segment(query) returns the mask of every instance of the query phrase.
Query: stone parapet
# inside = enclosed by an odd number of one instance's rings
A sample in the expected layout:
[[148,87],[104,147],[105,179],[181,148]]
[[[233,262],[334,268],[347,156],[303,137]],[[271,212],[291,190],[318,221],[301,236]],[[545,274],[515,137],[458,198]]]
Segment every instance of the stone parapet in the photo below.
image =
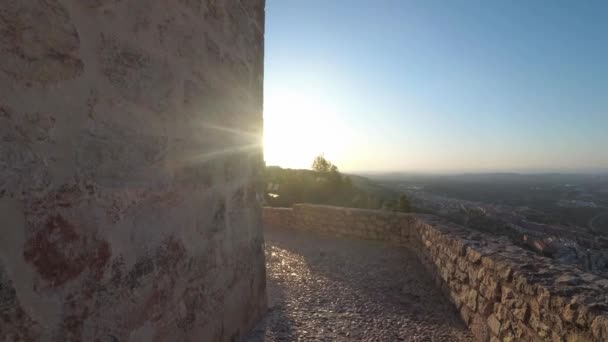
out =
[[263,222],[266,227],[279,228],[288,228],[293,226],[292,220],[293,214],[293,208],[266,208],[263,212]]
[[386,241],[412,249],[435,278],[442,290],[460,313],[463,320],[479,341],[543,341],[608,341],[608,280],[568,265],[562,265],[511,244],[506,238],[495,237],[477,232],[430,215],[408,214],[304,204],[298,204],[291,208],[264,208],[264,225],[280,228],[324,233],[340,237],[353,237]]

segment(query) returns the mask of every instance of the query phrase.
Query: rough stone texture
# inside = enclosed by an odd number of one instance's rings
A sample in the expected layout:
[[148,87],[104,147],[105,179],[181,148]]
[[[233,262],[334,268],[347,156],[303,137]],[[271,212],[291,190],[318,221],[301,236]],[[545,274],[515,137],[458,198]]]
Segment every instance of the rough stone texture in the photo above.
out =
[[263,243],[257,181],[262,162],[261,150],[264,1],[74,0],[5,0],[0,2],[0,215],[0,341],[200,341],[233,340],[241,338],[262,313],[266,305]]
[[439,341],[451,342],[473,341],[473,337],[458,317],[458,313],[442,295],[432,278],[409,249],[380,242],[350,238],[336,238],[330,235],[266,228],[265,235],[269,306],[268,313],[252,332],[248,342],[299,341]]
[[[339,236],[348,236],[385,241],[411,248],[436,280],[449,300],[455,305],[464,321],[479,341],[497,340],[554,341],[608,341],[608,280],[570,266],[559,264],[513,245],[505,238],[496,238],[449,223],[430,215],[404,214],[323,206],[295,205],[293,209],[264,208],[264,220],[267,227],[322,232]],[[289,226],[279,226],[276,222],[289,222]]]

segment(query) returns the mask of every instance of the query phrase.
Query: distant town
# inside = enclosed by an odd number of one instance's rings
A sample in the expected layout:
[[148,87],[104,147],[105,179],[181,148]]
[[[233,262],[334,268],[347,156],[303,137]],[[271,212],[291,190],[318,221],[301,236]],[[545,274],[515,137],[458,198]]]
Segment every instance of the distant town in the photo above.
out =
[[449,219],[457,223],[492,234],[508,236],[516,243],[562,262],[576,265],[584,269],[608,276],[608,175],[548,174],[474,174],[443,176],[386,174],[381,175],[367,175],[375,182],[389,189],[406,194],[416,211],[432,213]]

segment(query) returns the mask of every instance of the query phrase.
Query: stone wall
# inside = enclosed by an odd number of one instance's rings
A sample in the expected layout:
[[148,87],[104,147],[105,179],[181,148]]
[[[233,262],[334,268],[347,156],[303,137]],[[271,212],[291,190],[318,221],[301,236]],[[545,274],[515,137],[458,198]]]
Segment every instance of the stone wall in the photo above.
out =
[[263,213],[263,221],[264,225],[268,227],[279,228],[286,228],[293,227],[293,221],[292,223],[293,214],[293,210],[290,208],[264,208]]
[[410,239],[412,215],[375,210],[369,210],[317,205],[297,204],[290,208],[273,208],[265,207],[263,211],[264,224],[271,227],[293,229],[331,234],[337,236],[351,236],[360,238],[382,240],[405,244]]
[[238,340],[261,314],[265,306],[265,279],[261,214],[257,198],[257,180],[261,165],[264,0],[210,0],[0,0],[0,231],[0,341],[209,341]]
[[412,249],[436,279],[438,284],[460,313],[463,320],[480,341],[608,341],[608,280],[569,266],[556,264],[550,259],[542,257],[513,245],[505,238],[497,238],[454,225],[431,215],[406,214],[302,204],[289,209],[264,208],[264,222],[269,228],[305,230],[334,235],[387,241]]

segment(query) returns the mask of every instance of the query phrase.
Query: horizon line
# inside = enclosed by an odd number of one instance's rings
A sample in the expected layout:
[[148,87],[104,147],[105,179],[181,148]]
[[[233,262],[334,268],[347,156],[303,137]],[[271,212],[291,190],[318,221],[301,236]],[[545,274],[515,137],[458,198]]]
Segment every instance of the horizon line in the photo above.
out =
[[[422,174],[429,175],[486,174],[518,174],[522,175],[543,174],[583,175],[601,175],[608,174],[608,167],[604,168],[546,168],[527,168],[505,169],[465,169],[443,170],[348,170],[338,170],[342,173],[349,174],[371,174],[375,175],[380,174],[397,174],[418,175]],[[278,165],[266,165],[266,167],[277,167],[285,169],[302,170],[312,170],[309,168],[302,168],[286,167]]]

